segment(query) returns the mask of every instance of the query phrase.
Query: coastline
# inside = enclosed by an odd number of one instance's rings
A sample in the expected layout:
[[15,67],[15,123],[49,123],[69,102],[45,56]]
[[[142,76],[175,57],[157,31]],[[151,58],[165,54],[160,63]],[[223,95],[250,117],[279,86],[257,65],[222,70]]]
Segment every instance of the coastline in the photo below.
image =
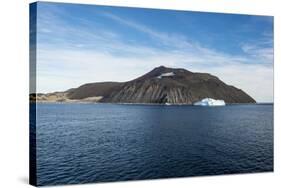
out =
[[[77,100],[72,100],[70,101],[30,101],[30,103],[39,104],[94,104],[92,105],[101,104],[108,104],[125,105],[151,105],[168,106],[197,106],[193,104],[181,103],[171,103],[167,104],[163,103],[116,103],[98,102],[87,101]],[[260,102],[262,103],[226,103],[226,106],[239,105],[274,105],[274,102],[270,103],[270,102],[263,103],[265,102]],[[200,107],[199,105],[198,107]]]

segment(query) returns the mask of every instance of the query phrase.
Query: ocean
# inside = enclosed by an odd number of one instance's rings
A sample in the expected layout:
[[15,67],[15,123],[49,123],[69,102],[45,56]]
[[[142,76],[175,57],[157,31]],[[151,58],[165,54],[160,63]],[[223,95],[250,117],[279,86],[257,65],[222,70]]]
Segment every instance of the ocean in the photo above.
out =
[[36,120],[37,180],[39,185],[68,184],[133,180],[214,175],[262,172],[273,172],[273,104],[236,105],[229,105],[221,107],[207,107],[180,105],[146,105],[112,104],[52,104],[38,103]]

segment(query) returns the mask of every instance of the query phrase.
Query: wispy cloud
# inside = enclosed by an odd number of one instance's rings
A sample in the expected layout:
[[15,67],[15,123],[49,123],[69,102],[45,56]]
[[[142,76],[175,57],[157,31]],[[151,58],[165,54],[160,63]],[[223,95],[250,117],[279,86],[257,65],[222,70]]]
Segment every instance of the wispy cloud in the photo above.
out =
[[125,19],[111,13],[105,12],[103,12],[102,15],[115,21],[133,28],[139,31],[139,32],[143,32],[147,34],[152,38],[165,45],[171,46],[179,48],[183,48],[187,47],[188,48],[192,47],[191,43],[189,42],[188,42],[187,38],[183,35],[171,33],[168,33],[156,31],[142,24],[132,21],[128,19]]
[[127,18],[122,17],[109,12],[102,12],[100,15],[126,27],[136,30],[136,32],[148,35],[154,43],[160,44],[164,48],[141,44],[136,41],[132,41],[124,40],[124,34],[111,29],[98,27],[92,20],[85,19],[68,16],[72,19],[79,19],[80,25],[70,24],[63,19],[61,15],[63,12],[58,13],[49,8],[43,13],[39,19],[38,34],[39,41],[38,50],[38,73],[38,85],[37,87],[39,92],[48,92],[56,90],[65,90],[69,88],[76,87],[84,83],[102,81],[127,81],[143,74],[155,67],[160,65],[164,65],[172,67],[182,67],[197,72],[208,72],[217,76],[227,83],[243,89],[258,101],[273,101],[273,48],[264,45],[243,43],[241,47],[245,55],[236,55],[224,53],[204,46],[193,39],[192,40],[179,33],[171,33],[163,31],[159,31],[146,25]]
[[273,32],[266,32],[262,33],[263,37],[256,41],[254,41],[250,43],[244,43],[241,45],[241,49],[254,60],[258,60],[258,62],[267,63],[272,65],[273,63],[274,58],[273,39]]
[[250,56],[253,57],[254,60],[257,60],[269,63],[271,64],[273,62],[274,54],[273,54],[274,52],[272,47],[261,47],[257,45],[253,44],[245,44],[241,46],[242,50]]

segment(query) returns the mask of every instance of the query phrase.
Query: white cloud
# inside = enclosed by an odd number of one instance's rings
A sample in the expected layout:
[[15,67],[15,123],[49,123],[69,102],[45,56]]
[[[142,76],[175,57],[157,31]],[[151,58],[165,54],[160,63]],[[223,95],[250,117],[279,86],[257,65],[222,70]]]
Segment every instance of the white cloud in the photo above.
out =
[[250,56],[255,60],[258,60],[260,62],[271,63],[271,64],[273,63],[274,55],[274,51],[272,47],[263,47],[258,44],[243,44],[241,47],[244,52]]
[[[159,52],[154,55],[146,56],[142,58],[114,56],[110,54],[106,54],[101,52],[86,51],[68,50],[39,50],[38,55],[38,61],[40,66],[38,66],[38,90],[42,92],[47,92],[56,90],[65,90],[86,83],[104,81],[127,81],[137,77],[149,71],[156,66],[163,65],[170,67],[182,67],[194,72],[207,72],[217,76],[222,80],[228,84],[233,85],[244,90],[258,101],[268,102],[273,100],[273,68],[258,64],[246,65],[227,57],[221,57],[221,60],[229,62],[227,64],[223,63],[216,66],[209,66],[209,62],[205,64],[205,58],[203,53],[201,57],[186,54]],[[51,65],[53,69],[49,69]],[[206,60],[210,61],[214,60]]]
[[131,21],[127,19],[124,19],[120,17],[113,14],[107,12],[103,12],[103,15],[122,24],[126,25],[135,29],[141,32],[143,32],[147,34],[153,38],[166,45],[172,46],[178,48],[182,48],[186,47],[190,48],[191,46],[196,47],[189,42],[188,41],[186,37],[177,33],[177,34],[172,33],[168,33],[156,31],[142,24]]

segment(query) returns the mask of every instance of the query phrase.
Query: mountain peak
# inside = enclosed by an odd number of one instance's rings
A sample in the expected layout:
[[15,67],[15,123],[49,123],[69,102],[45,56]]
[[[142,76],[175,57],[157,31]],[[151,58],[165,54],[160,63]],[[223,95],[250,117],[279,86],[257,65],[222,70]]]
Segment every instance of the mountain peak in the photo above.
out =
[[162,65],[157,67],[156,67],[151,71],[165,71],[163,72],[168,71],[177,71],[182,70],[187,71],[187,70],[180,68],[175,68],[167,67]]
[[161,65],[161,66],[156,67],[149,72],[138,78],[131,81],[139,81],[154,78],[156,78],[164,74],[164,75],[167,74],[179,76],[188,75],[192,74],[193,73],[185,69],[179,68],[172,68]]
[[160,66],[155,68],[150,72],[164,73],[175,70],[172,68],[167,67],[163,66]]
[[160,66],[153,68],[158,70],[171,69],[168,67],[166,67],[162,65]]

